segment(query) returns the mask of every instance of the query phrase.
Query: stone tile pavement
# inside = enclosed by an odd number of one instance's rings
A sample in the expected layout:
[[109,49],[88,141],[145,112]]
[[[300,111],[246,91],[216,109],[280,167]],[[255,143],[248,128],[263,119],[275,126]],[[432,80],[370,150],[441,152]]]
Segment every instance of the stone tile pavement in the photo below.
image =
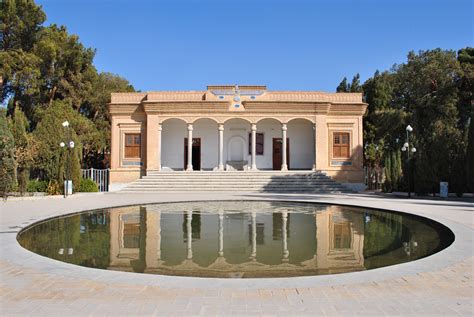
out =
[[[404,316],[413,315],[436,316],[472,316],[474,312],[472,305],[474,297],[473,279],[474,263],[473,249],[474,225],[474,203],[470,201],[452,201],[391,199],[368,195],[289,195],[246,193],[185,193],[158,195],[132,194],[128,195],[111,193],[73,196],[69,198],[9,201],[0,203],[0,315],[5,316],[24,316],[59,315],[63,316],[88,315],[98,316],[137,315],[163,316],[202,315],[317,316],[355,315],[372,316]],[[409,212],[425,216],[446,224],[457,236],[453,245],[437,254],[414,262],[367,271],[325,276],[295,278],[238,280],[172,277],[107,271],[84,268],[44,258],[21,248],[16,241],[16,235],[20,229],[41,219],[63,214],[96,208],[144,203],[203,199],[269,199],[314,201],[381,208]]]

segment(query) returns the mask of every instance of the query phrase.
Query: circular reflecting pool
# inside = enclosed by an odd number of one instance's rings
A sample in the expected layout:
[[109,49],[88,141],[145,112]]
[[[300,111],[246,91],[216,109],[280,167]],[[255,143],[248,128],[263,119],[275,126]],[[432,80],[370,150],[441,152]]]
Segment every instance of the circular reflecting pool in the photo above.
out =
[[184,276],[236,278],[281,277],[331,274],[367,270],[411,261],[431,255],[449,246],[454,240],[454,234],[443,225],[428,219],[406,214],[388,212],[371,209],[319,204],[259,201],[223,201],[219,202],[196,202],[143,205],[96,210],[48,220],[28,227],[19,234],[18,239],[23,247],[41,255],[61,261],[93,268],[153,274]]

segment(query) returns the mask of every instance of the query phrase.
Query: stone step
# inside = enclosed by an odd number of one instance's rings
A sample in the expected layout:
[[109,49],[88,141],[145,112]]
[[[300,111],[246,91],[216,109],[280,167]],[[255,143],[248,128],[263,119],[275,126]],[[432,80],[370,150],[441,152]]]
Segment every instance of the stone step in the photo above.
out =
[[167,178],[174,179],[199,179],[203,178],[208,179],[223,178],[230,179],[228,178],[243,179],[272,179],[276,178],[287,179],[331,179],[326,176],[302,176],[296,175],[298,176],[289,175],[285,176],[279,175],[224,175],[195,175],[191,176],[183,175],[151,175],[149,176],[144,176],[143,179],[163,179]]
[[307,192],[316,193],[343,192],[347,193],[352,191],[323,174],[318,172],[298,171],[285,172],[277,171],[199,171],[190,172],[177,171],[173,172],[152,172],[140,179],[132,183],[122,190],[122,192],[175,192],[198,191],[245,191],[268,192]]
[[[243,192],[282,193],[336,193],[353,193],[349,190],[332,190],[310,189],[301,189],[297,190],[289,189],[288,190],[282,189],[269,190],[265,189],[261,189],[223,188],[217,188],[213,190],[206,189],[206,190],[201,189],[197,188],[187,189],[186,192],[198,192],[202,191],[223,192]],[[137,189],[135,190],[126,188],[120,191],[122,193],[152,193],[175,192],[183,192],[183,189],[170,188],[160,189],[162,188],[144,189]]]
[[225,188],[234,189],[291,189],[306,189],[313,190],[311,189],[332,190],[346,190],[346,188],[342,186],[319,186],[315,187],[311,186],[273,186],[267,185],[261,186],[243,185],[239,186],[225,185],[214,186],[216,185],[191,186],[151,186],[135,185],[131,185],[126,188],[129,189],[175,189],[190,190],[195,189],[199,190],[210,189],[221,189]]
[[304,186],[319,187],[345,187],[340,184],[336,183],[322,184],[317,184],[313,186],[313,184],[307,184],[289,183],[285,184],[271,183],[244,183],[240,184],[226,183],[216,183],[210,182],[212,183],[201,183],[197,184],[181,183],[173,183],[175,184],[167,183],[150,183],[152,184],[144,183],[135,183],[128,185],[130,186],[139,187],[137,186],[146,187],[154,187],[159,186],[164,187],[172,185],[178,187],[193,187],[197,185],[202,186],[233,186],[237,187],[248,186],[252,186],[256,187],[261,186],[286,187],[290,186],[295,187],[304,185]]
[[235,182],[271,182],[294,183],[324,183],[335,182],[330,179],[303,179],[277,178],[271,179],[251,178],[247,179],[235,178],[187,178],[189,179],[181,178],[176,179],[170,178],[161,178],[163,179],[155,178],[145,178],[137,181],[142,183],[151,182]]

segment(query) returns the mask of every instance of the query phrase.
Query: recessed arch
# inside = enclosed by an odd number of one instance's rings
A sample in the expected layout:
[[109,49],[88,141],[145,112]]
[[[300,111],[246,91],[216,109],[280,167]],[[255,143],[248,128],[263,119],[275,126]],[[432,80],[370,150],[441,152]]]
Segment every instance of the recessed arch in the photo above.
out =
[[165,124],[163,123],[168,122],[172,121],[171,122],[175,120],[177,121],[184,122],[186,124],[191,123],[182,118],[176,117],[168,117],[161,120],[160,119],[160,124]]
[[245,139],[241,136],[237,135],[233,135],[228,141],[227,146],[227,160],[230,161],[244,161],[245,155],[246,143]]
[[226,118],[221,121],[225,124],[229,122],[230,121],[234,121],[241,120],[247,122],[248,124],[252,124],[253,122],[247,118],[243,117],[228,117],[230,118]]
[[216,119],[212,117],[197,117],[199,118],[194,118],[192,122],[193,124],[199,121],[207,120],[212,121],[213,121],[213,123],[219,124],[220,122]]
[[258,124],[258,123],[262,121],[267,120],[275,121],[281,124],[283,123],[281,119],[274,117],[265,117],[258,119],[256,123]]
[[183,170],[184,146],[184,138],[186,138],[188,133],[186,121],[180,118],[170,117],[161,122],[162,129],[161,134],[161,163],[163,168],[170,168],[174,170]]
[[310,119],[307,117],[293,117],[286,121],[287,124],[293,121],[295,121],[300,120],[309,122],[313,124],[315,123],[314,120]]
[[290,160],[292,169],[299,169],[308,170],[313,168],[315,156],[315,142],[314,123],[308,118],[297,117],[288,121],[287,126],[287,135],[290,141]]

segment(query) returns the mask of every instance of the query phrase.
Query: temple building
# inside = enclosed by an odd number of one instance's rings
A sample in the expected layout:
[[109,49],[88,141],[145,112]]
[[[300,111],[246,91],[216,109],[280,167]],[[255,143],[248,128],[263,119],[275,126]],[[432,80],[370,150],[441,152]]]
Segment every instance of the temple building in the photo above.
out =
[[368,104],[363,102],[361,93],[329,93],[314,91],[271,91],[265,86],[209,86],[204,91],[174,91],[119,93],[112,93],[109,109],[111,121],[111,138],[110,181],[112,190],[121,188],[143,176],[165,171],[241,171],[303,171],[324,173],[333,179],[358,189],[363,188],[363,131],[362,118]]

